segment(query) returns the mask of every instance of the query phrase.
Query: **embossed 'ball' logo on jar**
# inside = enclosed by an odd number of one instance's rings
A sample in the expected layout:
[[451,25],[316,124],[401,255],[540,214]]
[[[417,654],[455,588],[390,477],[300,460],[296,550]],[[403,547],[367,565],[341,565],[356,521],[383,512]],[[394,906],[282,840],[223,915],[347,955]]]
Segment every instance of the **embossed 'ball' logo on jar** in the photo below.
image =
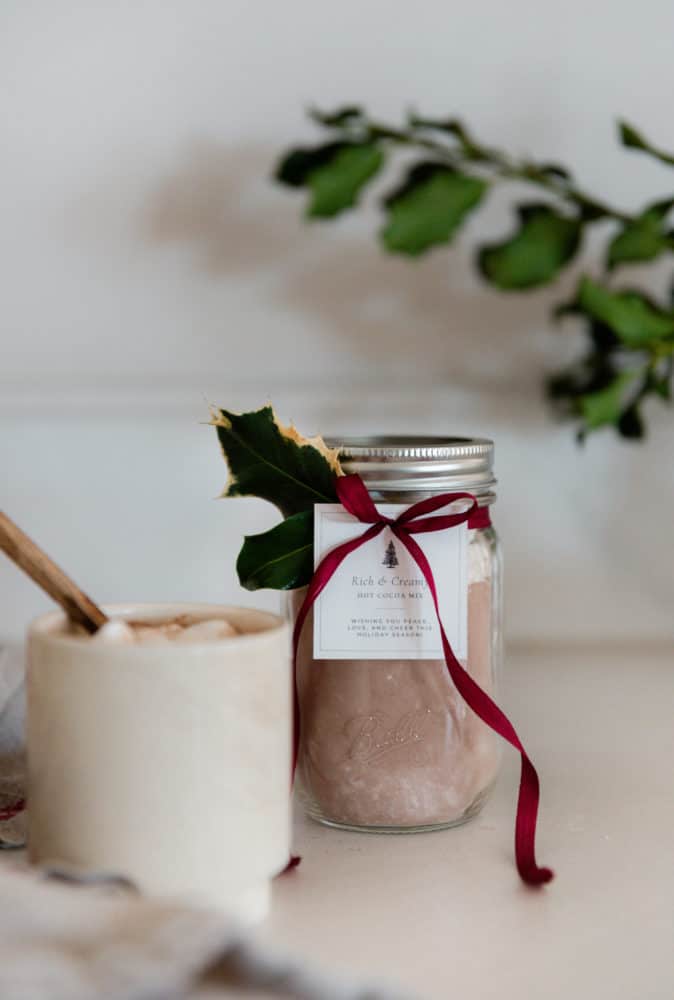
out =
[[351,740],[347,754],[348,759],[369,763],[389,753],[402,747],[422,742],[426,734],[432,713],[430,708],[421,708],[404,713],[396,722],[384,713],[357,716],[346,722],[345,731]]

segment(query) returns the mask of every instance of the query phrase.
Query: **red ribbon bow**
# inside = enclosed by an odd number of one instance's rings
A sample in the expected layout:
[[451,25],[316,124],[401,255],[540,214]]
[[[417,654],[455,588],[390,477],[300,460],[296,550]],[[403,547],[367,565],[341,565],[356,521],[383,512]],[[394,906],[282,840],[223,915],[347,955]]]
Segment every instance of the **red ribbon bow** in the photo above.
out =
[[[364,524],[370,525],[360,536],[339,545],[326,554],[316,569],[295,623],[293,639],[293,649],[295,670],[300,635],[309,611],[340,565],[349,554],[378,535],[388,527],[410,553],[424,576],[432,596],[439,626],[447,669],[456,689],[476,715],[516,749],[521,754],[521,773],[515,833],[515,854],[518,871],[524,883],[534,886],[546,883],[554,877],[550,868],[537,866],[535,855],[535,836],[539,797],[539,781],[537,773],[510,721],[463,667],[453,653],[441,620],[436,587],[431,568],[423,551],[412,535],[444,530],[465,522],[472,528],[489,524],[472,494],[462,492],[439,495],[416,503],[394,519],[381,516],[359,475],[348,475],[336,479],[336,489],[339,500],[346,510]],[[471,507],[462,513],[431,516],[434,512],[458,500],[471,500]],[[297,760],[300,718],[295,680],[295,714],[293,774]]]

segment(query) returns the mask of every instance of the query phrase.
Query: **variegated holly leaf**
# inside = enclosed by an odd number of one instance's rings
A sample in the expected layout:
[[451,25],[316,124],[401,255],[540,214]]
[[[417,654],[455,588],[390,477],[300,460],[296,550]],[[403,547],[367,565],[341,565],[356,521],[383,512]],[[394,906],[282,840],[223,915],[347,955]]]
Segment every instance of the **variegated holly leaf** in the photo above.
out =
[[281,425],[270,405],[259,410],[240,414],[220,409],[213,411],[212,418],[230,473],[223,497],[254,496],[270,501],[278,507],[285,519],[269,531],[246,537],[237,561],[237,570],[241,584],[249,590],[268,588],[283,590],[303,586],[309,582],[313,569],[313,505],[318,502],[336,502],[335,479],[342,472],[336,450],[328,448],[320,437],[304,438],[294,427]]
[[334,481],[341,472],[337,451],[327,447],[321,437],[305,438],[292,426],[285,426],[280,423],[270,405],[259,410],[240,414],[221,409],[213,410],[212,419],[230,474],[223,497],[254,496],[267,500],[277,506],[285,517],[312,509],[314,502],[337,502]]
[[293,589],[307,585],[311,579],[313,571],[313,511],[304,511],[287,518],[267,532],[245,537],[237,562],[237,572],[241,585],[248,590],[267,588],[279,590]]

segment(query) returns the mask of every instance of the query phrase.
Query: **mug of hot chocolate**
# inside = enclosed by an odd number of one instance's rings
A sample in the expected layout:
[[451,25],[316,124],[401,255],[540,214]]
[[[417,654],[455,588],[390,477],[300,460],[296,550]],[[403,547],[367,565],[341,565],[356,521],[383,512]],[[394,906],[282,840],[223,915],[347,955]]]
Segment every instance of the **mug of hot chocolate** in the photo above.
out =
[[[0,510],[0,548],[63,608],[41,617],[29,628],[27,684],[28,844],[31,861],[79,875],[104,873],[130,880],[141,890],[218,905],[243,922],[255,922],[268,914],[271,879],[288,864],[290,827],[288,786],[291,767],[291,721],[289,627],[279,616],[254,609],[202,604],[130,604],[99,608],[6,514]],[[13,815],[26,807],[18,800],[11,809]]]
[[262,918],[268,911],[271,878],[286,866],[289,855],[290,695],[288,626],[276,615],[251,609],[178,603],[117,605],[104,608],[109,620],[92,635],[57,611],[39,618],[29,628],[27,690],[28,795],[28,845],[31,860],[44,865],[72,866],[76,871],[103,871],[123,875],[147,892],[180,896],[220,906],[246,922]]

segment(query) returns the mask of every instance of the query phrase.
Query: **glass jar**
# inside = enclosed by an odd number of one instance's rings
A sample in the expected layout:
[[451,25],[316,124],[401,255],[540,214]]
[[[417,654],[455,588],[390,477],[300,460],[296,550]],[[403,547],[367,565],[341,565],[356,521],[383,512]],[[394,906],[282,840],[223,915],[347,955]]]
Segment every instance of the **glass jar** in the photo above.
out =
[[[301,720],[297,780],[298,794],[310,817],[329,825],[361,831],[409,832],[439,829],[461,824],[479,812],[495,782],[500,760],[498,737],[470,710],[456,690],[443,660],[398,659],[313,660],[313,616],[310,611],[302,633],[297,658],[297,687]],[[410,504],[441,493],[464,491],[473,493],[482,509],[494,502],[493,443],[487,439],[379,437],[328,441],[330,446],[338,448],[344,473],[359,473],[375,502]],[[482,526],[469,529],[468,560],[468,657],[461,663],[486,692],[495,697],[502,656],[500,545],[488,517],[480,518]],[[293,618],[302,604],[306,589],[290,593],[287,610]]]

